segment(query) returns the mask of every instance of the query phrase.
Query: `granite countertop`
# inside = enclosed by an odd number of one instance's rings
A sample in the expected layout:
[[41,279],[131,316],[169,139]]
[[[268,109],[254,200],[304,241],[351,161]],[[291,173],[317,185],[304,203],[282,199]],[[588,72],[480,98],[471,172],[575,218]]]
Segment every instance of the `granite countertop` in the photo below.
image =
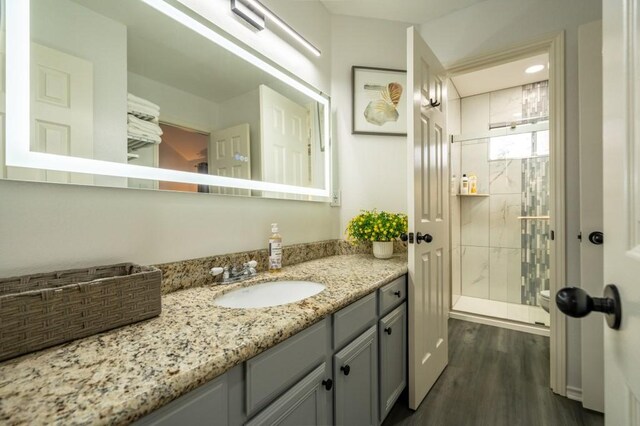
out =
[[[247,360],[407,272],[406,253],[384,260],[375,259],[370,255],[332,256],[286,267],[279,273],[262,273],[250,280],[232,285],[196,287],[163,295],[163,313],[156,318],[44,350],[0,363],[0,424],[126,424],[139,418]],[[269,308],[235,309],[216,307],[213,301],[215,297],[238,287],[274,280],[308,280],[326,284],[326,289],[317,295],[299,302]]]

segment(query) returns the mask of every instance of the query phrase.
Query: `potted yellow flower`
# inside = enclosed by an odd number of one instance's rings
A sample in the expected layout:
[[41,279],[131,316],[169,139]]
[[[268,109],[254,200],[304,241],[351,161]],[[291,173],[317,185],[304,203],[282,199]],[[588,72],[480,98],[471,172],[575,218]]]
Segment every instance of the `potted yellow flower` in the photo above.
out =
[[359,241],[371,241],[373,245],[373,253],[376,258],[386,259],[391,257],[393,253],[393,241],[400,237],[400,235],[407,232],[408,222],[407,215],[402,213],[392,213],[374,210],[369,211],[363,210],[361,214],[351,219],[345,232],[350,242]]

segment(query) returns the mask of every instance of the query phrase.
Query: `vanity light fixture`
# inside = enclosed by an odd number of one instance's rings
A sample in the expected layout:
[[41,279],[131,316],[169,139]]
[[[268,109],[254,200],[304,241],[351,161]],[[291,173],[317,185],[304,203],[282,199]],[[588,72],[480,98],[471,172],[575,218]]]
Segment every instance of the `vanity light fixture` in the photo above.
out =
[[253,7],[249,5],[244,1],[240,0],[230,0],[231,8],[232,11],[258,31],[265,29],[265,15]]
[[321,51],[312,44],[258,0],[231,0],[231,8],[234,13],[246,21],[256,29],[261,30],[265,28],[264,22],[267,18],[274,23],[290,36],[316,56],[321,56]]
[[533,65],[527,68],[526,67],[525,73],[529,74],[533,74],[542,71],[545,67],[546,66],[539,64],[535,65]]

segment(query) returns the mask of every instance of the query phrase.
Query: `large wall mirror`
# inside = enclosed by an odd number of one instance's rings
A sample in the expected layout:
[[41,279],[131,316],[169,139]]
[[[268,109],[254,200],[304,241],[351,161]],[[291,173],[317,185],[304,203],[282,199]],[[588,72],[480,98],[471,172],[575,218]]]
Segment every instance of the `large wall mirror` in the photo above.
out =
[[6,60],[6,101],[0,114],[5,117],[6,137],[3,142],[1,177],[11,179],[252,196],[328,200],[330,184],[329,98],[276,66],[230,41],[200,19],[163,0],[5,0]]

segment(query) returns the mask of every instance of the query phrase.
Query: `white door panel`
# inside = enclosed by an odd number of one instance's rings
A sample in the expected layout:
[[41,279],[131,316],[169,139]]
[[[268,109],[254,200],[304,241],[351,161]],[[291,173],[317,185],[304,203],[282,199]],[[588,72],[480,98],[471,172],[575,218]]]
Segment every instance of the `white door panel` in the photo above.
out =
[[[30,146],[32,151],[86,158],[93,158],[93,66],[92,62],[32,42],[31,47],[31,137]],[[25,168],[7,167],[7,177],[11,179],[43,181],[65,183],[93,184],[93,176],[86,174],[59,172]]]
[[[446,138],[446,96],[442,90],[444,69],[433,53],[414,29],[409,27],[407,38],[407,98],[409,115],[407,124],[409,176],[408,180],[409,232],[416,234],[430,234],[433,241],[408,244],[409,284],[409,405],[413,410],[417,408],[448,363],[448,348],[447,325],[449,302],[449,231],[447,179],[448,171],[448,144]],[[435,107],[431,105],[430,100],[441,103]]]
[[605,327],[604,344],[605,374],[605,419],[608,426],[640,426],[640,207],[640,0],[603,1],[603,140],[604,236],[604,284],[614,284],[618,287],[622,302],[622,321],[618,331]]
[[[209,155],[209,173],[220,176],[237,178],[242,179],[251,179],[250,127],[248,123],[244,123],[236,126],[216,131],[211,136]],[[236,188],[210,187],[212,193],[236,195],[250,195],[250,191]]]

